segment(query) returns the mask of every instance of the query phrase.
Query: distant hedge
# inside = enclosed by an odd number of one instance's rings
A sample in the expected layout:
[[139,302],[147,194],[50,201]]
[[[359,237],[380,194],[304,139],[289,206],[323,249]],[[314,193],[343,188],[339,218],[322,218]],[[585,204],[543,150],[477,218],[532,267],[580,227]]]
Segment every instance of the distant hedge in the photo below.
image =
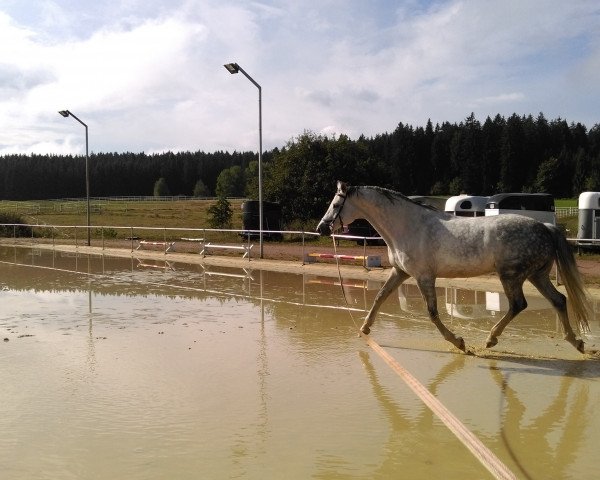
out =
[[[5,237],[13,237],[13,235],[19,237],[30,237],[32,233],[31,227],[27,226],[21,217],[15,214],[11,213],[6,213],[0,212],[0,236]],[[16,226],[16,227],[12,224],[20,224]]]

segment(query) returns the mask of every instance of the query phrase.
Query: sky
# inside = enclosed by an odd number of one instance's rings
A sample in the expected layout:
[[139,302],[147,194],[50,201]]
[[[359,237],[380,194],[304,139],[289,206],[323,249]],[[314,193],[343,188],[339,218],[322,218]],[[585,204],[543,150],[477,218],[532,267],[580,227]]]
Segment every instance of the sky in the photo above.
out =
[[68,109],[88,126],[90,152],[259,151],[258,88],[240,73],[232,76],[222,65],[235,61],[261,86],[263,149],[281,148],[306,131],[332,136],[369,137],[393,131],[400,122],[418,127],[447,121],[459,123],[473,113],[482,123],[487,116],[538,115],[582,123],[589,129],[600,122],[600,3],[596,0],[262,0],[0,0],[0,153],[85,154],[85,129],[73,118],[63,118],[57,111]]

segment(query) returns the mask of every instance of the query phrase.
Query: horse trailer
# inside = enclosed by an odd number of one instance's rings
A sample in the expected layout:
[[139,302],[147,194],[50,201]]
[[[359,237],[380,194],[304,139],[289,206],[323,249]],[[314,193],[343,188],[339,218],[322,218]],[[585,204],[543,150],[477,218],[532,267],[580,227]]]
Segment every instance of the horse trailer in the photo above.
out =
[[584,192],[580,194],[578,202],[578,212],[579,228],[577,237],[579,246],[600,246],[600,242],[596,242],[600,237],[600,192]]
[[[267,202],[263,201],[263,237],[267,239],[277,240],[281,240],[282,236],[282,210],[280,204],[272,202]],[[260,224],[259,201],[253,200],[249,200],[242,203],[242,222],[244,232],[240,235],[245,238],[252,237],[259,237]]]
[[541,193],[501,193],[489,197],[485,210],[485,216],[490,216],[502,214],[518,214],[529,217],[544,223],[556,224],[556,219],[554,201],[553,195]]
[[456,196],[453,196],[447,199],[445,204],[444,211],[456,216],[466,216],[473,217],[484,216],[487,202],[489,197],[483,196],[460,195]]
[[347,234],[351,236],[371,238],[368,240],[357,239],[356,242],[359,245],[363,245],[363,242],[366,241],[367,245],[385,245],[385,243],[373,226],[365,219],[357,219],[350,223],[347,227]]

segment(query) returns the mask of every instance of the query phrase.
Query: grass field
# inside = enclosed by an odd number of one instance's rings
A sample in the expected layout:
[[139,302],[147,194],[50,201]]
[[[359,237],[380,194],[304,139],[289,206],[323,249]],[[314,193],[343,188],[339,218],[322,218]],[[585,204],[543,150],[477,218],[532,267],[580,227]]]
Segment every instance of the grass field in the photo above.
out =
[[578,199],[574,198],[570,199],[555,199],[554,203],[556,208],[562,208],[577,207],[578,205]]
[[[208,209],[216,200],[151,201],[91,201],[90,208],[93,225],[119,226],[129,226],[133,225],[171,227],[207,227],[208,215]],[[60,225],[86,225],[86,201],[68,201],[50,200],[37,202],[29,201],[20,202],[8,201],[0,201],[0,211],[9,211],[20,215],[30,223],[42,223]],[[242,200],[230,200],[233,211],[234,228],[241,228],[241,208]]]
[[[178,228],[183,229],[198,229],[209,228],[208,208],[215,203],[215,199],[201,199],[197,200],[149,201],[91,201],[91,216],[92,234],[96,239],[102,236],[114,238],[126,238],[132,235],[131,231],[121,227],[146,227],[158,229]],[[40,225],[71,226],[86,226],[86,201],[76,201],[47,200],[49,201],[0,201],[0,212],[8,212],[18,214],[26,223]],[[232,199],[230,202],[233,210],[232,229],[242,229],[241,206],[243,199]],[[577,236],[578,224],[577,215],[560,219],[559,223],[564,227],[569,237]],[[554,204],[560,208],[577,206],[577,199],[557,199]],[[163,238],[166,232],[160,231],[144,230],[144,238]],[[177,236],[197,236],[198,232],[190,231],[177,232]],[[108,227],[103,231],[99,231],[99,226]]]
[[[150,201],[91,201],[90,212],[91,235],[93,239],[126,239],[137,237],[149,240],[171,240],[187,237],[196,238],[206,236],[201,232],[190,229],[210,229],[208,208],[216,203],[216,199],[200,199],[194,200]],[[37,228],[33,230],[35,236],[45,237],[82,238],[86,233],[86,201],[56,201],[0,201],[0,213],[11,213],[19,216],[23,222],[33,225],[51,225],[65,228],[47,229]],[[230,199],[233,212],[231,230],[242,230],[242,199]],[[212,232],[208,235],[211,241],[240,241],[239,234],[235,232],[226,232],[219,234]],[[285,240],[292,241],[297,239],[288,235]],[[173,232],[165,229],[179,229]],[[70,228],[78,225],[80,229]]]

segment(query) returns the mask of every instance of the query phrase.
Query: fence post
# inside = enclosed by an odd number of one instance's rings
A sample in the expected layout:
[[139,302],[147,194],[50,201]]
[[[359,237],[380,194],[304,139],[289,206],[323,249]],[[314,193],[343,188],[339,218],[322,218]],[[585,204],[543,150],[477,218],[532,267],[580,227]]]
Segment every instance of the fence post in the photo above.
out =
[[305,265],[305,233],[303,229],[302,232],[302,265]]
[[249,231],[248,230],[247,243],[248,261],[250,262],[251,251],[250,246],[251,236]]

